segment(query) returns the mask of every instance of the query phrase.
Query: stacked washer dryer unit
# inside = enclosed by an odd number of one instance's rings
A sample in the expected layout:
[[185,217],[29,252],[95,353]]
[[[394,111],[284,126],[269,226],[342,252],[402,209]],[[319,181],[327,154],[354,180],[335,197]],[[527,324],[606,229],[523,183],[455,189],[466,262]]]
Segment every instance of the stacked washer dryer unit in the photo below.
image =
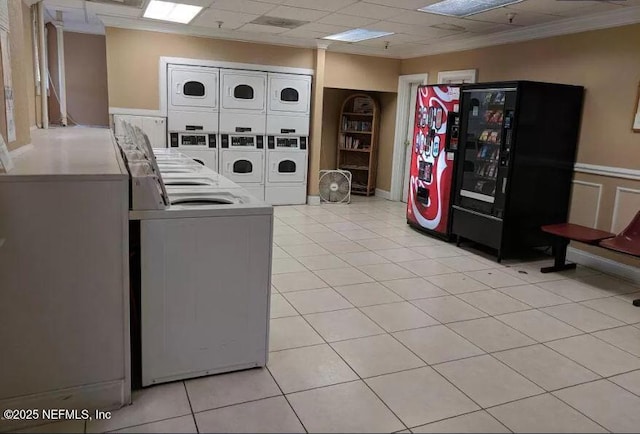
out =
[[212,67],[169,64],[167,72],[168,82],[168,130],[169,134],[168,147],[177,149],[200,163],[217,172],[219,168],[218,135],[219,93],[219,85],[220,69]]
[[221,83],[220,90],[221,96],[220,119],[220,173],[225,177],[237,183],[247,190],[258,199],[264,200],[266,110],[267,73],[260,71],[221,69]]
[[302,75],[275,73],[268,73],[268,79],[267,142],[266,160],[265,201],[273,205],[298,204],[306,204],[307,182],[308,146],[310,111],[311,77],[306,75]]

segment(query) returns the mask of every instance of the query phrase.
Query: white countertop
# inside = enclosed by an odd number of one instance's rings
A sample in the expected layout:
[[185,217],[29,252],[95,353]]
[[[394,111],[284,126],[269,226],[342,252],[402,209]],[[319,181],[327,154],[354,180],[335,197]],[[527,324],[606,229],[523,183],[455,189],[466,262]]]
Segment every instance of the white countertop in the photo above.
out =
[[14,168],[6,174],[0,174],[0,181],[11,179],[15,181],[15,177],[41,178],[51,176],[57,179],[80,176],[93,178],[97,177],[101,179],[128,178],[128,173],[118,153],[110,130],[105,128],[63,127],[45,130],[41,129],[34,130],[31,134],[32,142],[13,159]]

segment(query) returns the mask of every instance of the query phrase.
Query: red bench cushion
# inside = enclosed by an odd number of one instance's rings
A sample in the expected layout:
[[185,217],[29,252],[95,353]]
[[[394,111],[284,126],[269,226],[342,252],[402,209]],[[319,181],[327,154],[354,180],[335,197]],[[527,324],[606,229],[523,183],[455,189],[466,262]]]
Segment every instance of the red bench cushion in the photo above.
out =
[[560,237],[591,244],[593,244],[605,239],[615,237],[615,234],[608,232],[579,225],[570,223],[563,223],[561,224],[546,225],[541,227],[543,231]]

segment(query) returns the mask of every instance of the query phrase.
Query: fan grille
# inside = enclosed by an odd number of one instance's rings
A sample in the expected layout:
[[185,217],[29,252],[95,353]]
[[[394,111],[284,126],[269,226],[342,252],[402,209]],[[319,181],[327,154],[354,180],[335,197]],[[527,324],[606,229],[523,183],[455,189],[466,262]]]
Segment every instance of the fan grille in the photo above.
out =
[[351,177],[351,173],[347,171],[337,170],[326,170],[324,171],[320,171],[319,188],[319,193],[321,201],[329,203],[350,203]]

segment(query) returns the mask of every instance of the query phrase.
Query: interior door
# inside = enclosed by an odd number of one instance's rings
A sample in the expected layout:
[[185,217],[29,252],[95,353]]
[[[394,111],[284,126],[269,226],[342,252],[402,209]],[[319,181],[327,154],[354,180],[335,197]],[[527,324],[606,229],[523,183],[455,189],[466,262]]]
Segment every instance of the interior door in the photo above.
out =
[[187,107],[191,109],[196,108],[216,109],[218,106],[218,82],[219,72],[216,68],[189,66],[169,66],[170,83],[169,92],[171,106],[178,108],[182,108]]
[[303,183],[306,179],[306,154],[304,151],[290,152],[268,151],[267,162],[267,177],[269,182],[294,182]]
[[266,73],[257,71],[229,70],[222,71],[222,109],[232,109],[258,111],[264,111],[266,103]]
[[277,114],[281,112],[289,113],[306,114],[310,113],[310,102],[311,80],[310,76],[302,76],[290,74],[269,74],[269,111]]
[[405,139],[405,165],[403,181],[403,189],[402,202],[406,203],[408,199],[408,193],[410,181],[410,169],[412,153],[413,134],[414,130],[415,114],[417,95],[417,90],[420,83],[412,83],[410,88],[409,109],[409,114],[407,124],[405,130],[406,130]]
[[264,152],[260,151],[231,151],[227,150],[222,152],[221,168],[223,176],[237,183],[262,183],[264,179]]

